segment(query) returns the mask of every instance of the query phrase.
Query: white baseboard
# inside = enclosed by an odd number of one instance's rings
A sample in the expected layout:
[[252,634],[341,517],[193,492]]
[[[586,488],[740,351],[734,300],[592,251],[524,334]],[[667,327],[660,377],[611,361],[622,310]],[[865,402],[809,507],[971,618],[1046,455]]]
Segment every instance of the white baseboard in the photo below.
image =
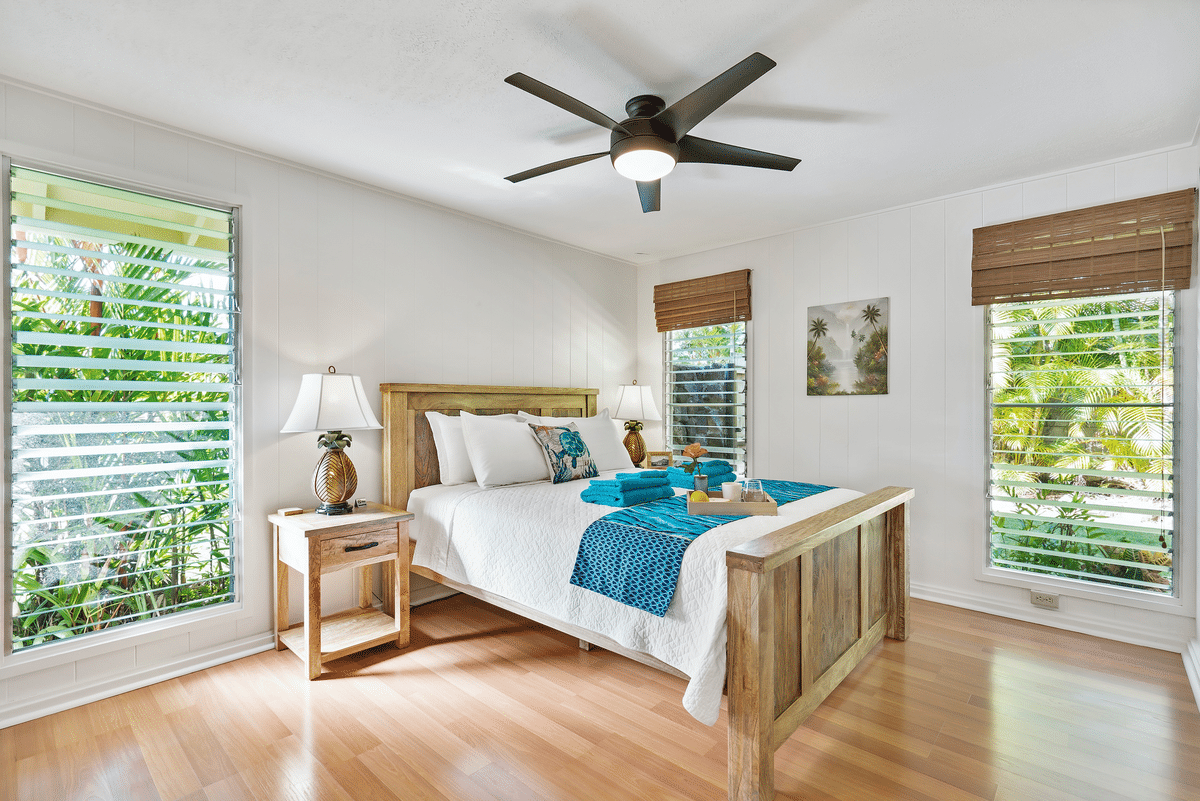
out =
[[1200,709],[1200,639],[1192,639],[1188,643],[1182,654],[1185,669],[1198,709]]
[[274,648],[274,636],[268,633],[253,636],[213,650],[187,655],[175,661],[116,677],[89,683],[75,683],[60,693],[38,696],[30,701],[7,704],[0,708],[0,729],[90,703],[268,650]]
[[1058,612],[1052,613],[1054,617],[1032,610],[1028,611],[984,597],[913,583],[909,589],[912,597],[1026,622],[1053,627],[1116,641],[1182,654],[1189,643],[1185,638],[1145,630],[1133,631],[1123,626],[1113,625],[1103,620]]

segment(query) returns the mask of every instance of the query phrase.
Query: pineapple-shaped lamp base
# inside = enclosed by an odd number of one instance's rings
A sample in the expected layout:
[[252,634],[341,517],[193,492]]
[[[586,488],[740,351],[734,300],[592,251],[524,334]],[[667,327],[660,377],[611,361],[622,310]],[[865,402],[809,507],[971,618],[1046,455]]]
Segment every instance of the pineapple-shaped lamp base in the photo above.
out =
[[646,458],[646,449],[644,439],[640,432],[644,425],[638,420],[629,420],[623,427],[628,431],[622,443],[626,449],[633,464],[640,467]]
[[320,514],[337,515],[350,513],[354,510],[349,502],[357,488],[357,477],[355,468],[345,451],[351,444],[351,437],[339,431],[330,431],[318,436],[318,445],[326,449],[315,469],[312,480],[314,493],[322,503],[315,511]]

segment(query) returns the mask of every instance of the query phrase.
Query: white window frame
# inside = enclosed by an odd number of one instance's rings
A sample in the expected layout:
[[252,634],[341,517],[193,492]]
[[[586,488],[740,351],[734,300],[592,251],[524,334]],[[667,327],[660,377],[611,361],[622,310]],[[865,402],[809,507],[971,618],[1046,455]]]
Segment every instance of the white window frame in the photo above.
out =
[[[1196,508],[1194,503],[1182,501],[1181,496],[1192,494],[1197,489],[1197,472],[1193,464],[1197,455],[1197,449],[1188,442],[1196,438],[1197,426],[1192,413],[1197,405],[1196,368],[1186,360],[1195,356],[1183,346],[1188,337],[1195,338],[1196,332],[1188,312],[1195,303],[1191,291],[1174,293],[1174,398],[1175,412],[1173,452],[1176,466],[1174,482],[1174,593],[1158,595],[1111,586],[991,566],[991,507],[986,497],[982,506],[982,530],[976,537],[976,579],[984,582],[1055,594],[1187,617],[1194,615],[1192,570],[1194,545],[1187,532],[1194,531]],[[990,492],[992,449],[990,372],[992,359],[990,316],[987,309],[981,309],[983,356],[984,401],[982,435],[984,492]]]
[[[749,319],[726,323],[698,326],[696,328],[709,328],[721,326],[744,325],[744,336],[743,357],[745,365],[744,388],[742,405],[742,419],[744,423],[744,445],[739,458],[730,460],[738,471],[750,475],[751,445],[751,420],[752,416],[750,399],[751,385],[751,327]],[[677,452],[690,443],[671,443],[673,405],[671,401],[671,338],[678,331],[665,331],[662,335],[662,366],[663,434],[664,445],[669,450]],[[708,458],[728,458],[727,454],[713,453]],[[693,329],[678,329],[684,331]]]
[[[0,412],[5,422],[5,457],[0,462],[0,578],[5,583],[0,598],[0,628],[4,633],[0,656],[0,679],[28,672],[31,668],[46,669],[90,655],[105,653],[162,640],[163,632],[193,630],[219,620],[234,621],[245,617],[245,523],[244,519],[246,458],[244,446],[244,428],[247,413],[241,375],[245,360],[242,291],[241,207],[237,204],[158,186],[153,186],[56,163],[0,153],[0,218],[6,227],[0,251],[0,270],[5,276],[0,293],[4,311],[0,364],[6,377],[0,383]],[[12,645],[12,621],[11,508],[8,495],[11,484],[11,428],[8,417],[12,402],[12,347],[10,259],[9,239],[11,228],[10,176],[14,160],[22,167],[49,172],[118,189],[211,208],[228,209],[232,215],[231,259],[235,265],[232,286],[236,307],[232,340],[235,351],[234,396],[235,418],[231,436],[230,488],[232,492],[231,507],[230,551],[233,592],[232,600],[200,609],[188,610],[13,652]]]

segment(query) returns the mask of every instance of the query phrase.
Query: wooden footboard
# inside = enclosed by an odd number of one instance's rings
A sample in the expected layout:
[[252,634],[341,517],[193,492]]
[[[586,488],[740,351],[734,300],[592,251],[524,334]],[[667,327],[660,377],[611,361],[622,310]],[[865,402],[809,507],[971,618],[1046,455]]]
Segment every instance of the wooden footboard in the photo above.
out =
[[912,488],[887,487],[728,551],[728,588],[729,800],[734,801],[768,801],[774,797],[774,754],[779,747],[885,635],[902,640],[908,636],[908,575],[907,560],[908,502],[914,495]]

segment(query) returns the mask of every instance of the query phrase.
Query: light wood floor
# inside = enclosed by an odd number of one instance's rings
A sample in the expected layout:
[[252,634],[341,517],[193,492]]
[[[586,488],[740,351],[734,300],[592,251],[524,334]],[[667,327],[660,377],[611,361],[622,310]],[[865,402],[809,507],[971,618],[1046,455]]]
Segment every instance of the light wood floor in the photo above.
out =
[[[181,799],[213,801],[315,799],[367,801],[405,799],[667,799],[719,801],[725,797],[725,715],[712,729],[696,723],[679,706],[684,682],[603,651],[580,652],[573,640],[460,596],[415,609],[413,645],[403,652],[383,647],[334,663],[337,670],[310,684],[291,652],[270,652],[0,731],[0,799],[48,801],[63,799]],[[869,799],[1085,801],[1200,798],[1200,719],[1178,656],[917,601],[908,643],[885,641],[779,751],[778,798],[814,801]]]

